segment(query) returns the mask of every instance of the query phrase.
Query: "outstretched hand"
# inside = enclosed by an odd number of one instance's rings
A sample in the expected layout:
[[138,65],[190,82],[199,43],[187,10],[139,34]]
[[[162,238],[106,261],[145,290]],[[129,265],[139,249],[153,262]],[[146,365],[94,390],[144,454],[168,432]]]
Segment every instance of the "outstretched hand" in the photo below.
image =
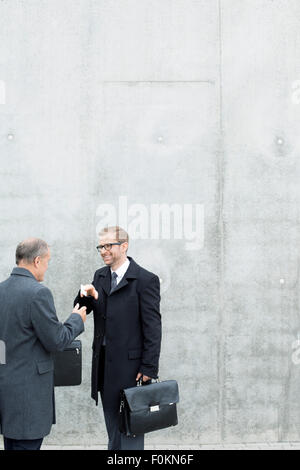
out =
[[91,284],[87,284],[89,285],[83,285],[81,291],[80,296],[81,298],[84,297],[82,290],[85,291],[85,292],[87,296],[91,296],[96,300],[98,300],[99,295],[97,291],[93,285]]
[[87,308],[85,306],[80,308],[80,307],[79,303],[77,303],[72,312],[80,315],[83,321],[84,322],[85,322],[87,317],[86,312]]

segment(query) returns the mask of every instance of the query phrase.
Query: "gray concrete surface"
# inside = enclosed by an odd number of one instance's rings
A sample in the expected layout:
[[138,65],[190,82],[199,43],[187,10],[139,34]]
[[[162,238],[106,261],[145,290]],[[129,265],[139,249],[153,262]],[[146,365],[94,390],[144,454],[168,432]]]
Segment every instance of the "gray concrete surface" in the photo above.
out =
[[[174,226],[168,238],[150,236],[131,240],[129,254],[140,264],[160,275],[162,284],[162,311],[164,331],[160,373],[161,379],[177,378],[180,388],[179,427],[150,435],[146,445],[243,445],[300,441],[300,372],[297,346],[292,347],[299,334],[299,163],[300,71],[299,56],[300,34],[300,3],[294,0],[2,0],[0,6],[0,166],[1,280],[8,276],[14,264],[14,251],[18,242],[27,236],[39,236],[51,243],[53,260],[45,282],[53,291],[60,319],[67,318],[80,282],[89,282],[100,263],[96,250],[96,227],[103,222],[98,208],[110,203],[117,212],[121,195],[127,199],[129,220],[138,208],[144,211],[143,227],[150,219],[150,208],[155,204],[204,207],[204,243],[201,249],[187,249],[185,238],[176,237]],[[57,423],[44,445],[95,446],[106,444],[102,411],[90,399],[90,375],[92,322],[90,318],[83,336],[84,372],[82,387],[57,390]]]

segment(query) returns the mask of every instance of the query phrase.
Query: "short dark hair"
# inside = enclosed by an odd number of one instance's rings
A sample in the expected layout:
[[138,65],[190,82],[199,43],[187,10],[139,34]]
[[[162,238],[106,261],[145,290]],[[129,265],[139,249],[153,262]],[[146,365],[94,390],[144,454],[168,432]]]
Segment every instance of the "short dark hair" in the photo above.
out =
[[35,238],[31,238],[26,240],[25,240],[18,244],[16,251],[16,264],[19,265],[20,261],[24,261],[28,263],[33,263],[34,259],[39,256],[41,257],[45,256],[48,252],[49,247],[47,243],[41,239]]

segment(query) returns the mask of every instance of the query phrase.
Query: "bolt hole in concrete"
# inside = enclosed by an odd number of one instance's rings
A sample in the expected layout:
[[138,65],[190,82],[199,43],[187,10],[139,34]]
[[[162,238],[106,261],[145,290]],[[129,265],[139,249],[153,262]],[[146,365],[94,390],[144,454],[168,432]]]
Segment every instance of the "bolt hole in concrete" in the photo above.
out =
[[281,146],[285,143],[284,142],[283,138],[279,137],[276,139],[277,144],[280,146]]

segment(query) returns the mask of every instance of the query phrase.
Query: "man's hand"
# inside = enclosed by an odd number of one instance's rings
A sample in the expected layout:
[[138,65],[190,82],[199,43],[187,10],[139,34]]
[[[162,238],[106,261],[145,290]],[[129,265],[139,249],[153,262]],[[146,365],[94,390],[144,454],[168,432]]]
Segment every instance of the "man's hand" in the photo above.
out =
[[146,376],[139,372],[136,378],[136,382],[137,380],[138,382],[143,375],[142,381],[145,382],[152,379],[151,378],[151,377]]
[[78,302],[72,312],[72,313],[79,314],[81,317],[84,323],[85,323],[87,316],[86,317],[86,312],[87,308],[85,307],[78,308],[80,307],[79,303]]
[[[97,301],[99,296],[97,290],[95,288],[92,284],[87,284],[89,285],[84,285],[83,284],[82,289],[86,292],[87,296],[92,296]],[[83,297],[85,296],[81,293],[80,296]]]

